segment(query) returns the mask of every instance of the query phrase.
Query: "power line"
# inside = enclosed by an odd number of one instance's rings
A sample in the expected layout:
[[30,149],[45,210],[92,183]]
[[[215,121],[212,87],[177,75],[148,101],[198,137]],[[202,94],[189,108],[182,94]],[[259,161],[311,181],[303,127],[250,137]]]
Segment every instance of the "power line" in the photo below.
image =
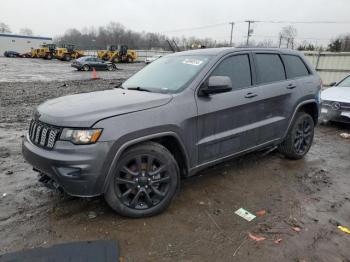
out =
[[263,21],[259,20],[254,22],[261,23],[271,23],[288,24],[350,24],[350,21],[272,21],[274,20],[268,21]]
[[204,26],[188,28],[177,29],[164,31],[161,31],[161,33],[167,33],[180,32],[185,31],[198,30],[210,28],[215,27],[226,25],[231,23],[219,23],[217,24],[213,24]]
[[[260,23],[264,23],[285,24],[350,24],[350,21],[299,21],[293,21],[275,20],[277,21],[271,20],[250,20],[251,22]],[[169,33],[187,31],[196,30],[200,30],[215,27],[222,26],[233,23],[237,24],[238,23],[242,23],[250,21],[248,20],[244,21],[226,22],[223,23],[211,24],[203,26],[184,28],[174,29],[170,30],[160,31],[162,33]]]

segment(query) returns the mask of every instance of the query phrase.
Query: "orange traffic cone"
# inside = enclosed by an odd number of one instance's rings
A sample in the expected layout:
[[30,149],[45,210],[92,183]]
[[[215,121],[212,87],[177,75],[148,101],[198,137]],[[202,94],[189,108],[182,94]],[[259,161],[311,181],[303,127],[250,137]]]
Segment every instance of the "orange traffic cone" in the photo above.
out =
[[96,80],[100,78],[99,77],[98,78],[97,73],[95,69],[96,68],[93,68],[92,75],[92,80]]

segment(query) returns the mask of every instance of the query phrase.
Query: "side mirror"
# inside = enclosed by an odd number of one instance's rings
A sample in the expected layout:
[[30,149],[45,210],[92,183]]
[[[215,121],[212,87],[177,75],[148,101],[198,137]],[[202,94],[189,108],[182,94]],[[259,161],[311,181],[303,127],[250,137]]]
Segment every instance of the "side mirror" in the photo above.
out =
[[328,85],[330,86],[334,86],[338,83],[335,82],[333,82]]
[[232,84],[231,79],[227,76],[210,76],[206,84],[200,89],[200,92],[205,95],[215,94],[218,93],[227,92],[232,90]]

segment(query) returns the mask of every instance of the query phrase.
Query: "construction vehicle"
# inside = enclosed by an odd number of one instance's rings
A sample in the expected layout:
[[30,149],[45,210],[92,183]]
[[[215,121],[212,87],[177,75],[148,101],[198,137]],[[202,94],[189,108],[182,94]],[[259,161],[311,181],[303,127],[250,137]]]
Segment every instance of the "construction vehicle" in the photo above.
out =
[[133,63],[137,58],[137,51],[128,49],[128,46],[124,45],[117,46],[115,45],[109,45],[106,50],[101,50],[97,52],[98,57],[101,59],[112,62],[122,62]]
[[37,49],[31,48],[30,55],[31,58],[37,58],[38,56],[39,51],[40,53],[40,49]]
[[37,57],[40,58],[46,59],[50,60],[54,58],[56,51],[56,45],[54,44],[45,44],[44,46],[43,44],[37,53]]
[[115,45],[108,45],[106,50],[98,50],[97,53],[98,58],[102,59],[103,60],[108,61],[112,56],[117,49],[117,46]]
[[84,52],[84,51],[76,49],[75,46],[76,45],[68,44],[63,44],[62,47],[60,47],[56,49],[55,58],[56,58],[63,61],[69,61],[72,59],[76,59],[85,55]]

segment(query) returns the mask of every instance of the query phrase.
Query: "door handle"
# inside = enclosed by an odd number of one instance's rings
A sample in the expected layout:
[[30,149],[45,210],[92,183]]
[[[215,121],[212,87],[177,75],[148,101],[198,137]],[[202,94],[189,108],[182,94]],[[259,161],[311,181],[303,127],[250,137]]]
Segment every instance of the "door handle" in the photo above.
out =
[[252,98],[257,96],[257,94],[256,93],[252,93],[250,92],[246,94],[245,97],[246,98]]
[[285,88],[289,89],[293,89],[297,86],[294,84],[290,84]]

